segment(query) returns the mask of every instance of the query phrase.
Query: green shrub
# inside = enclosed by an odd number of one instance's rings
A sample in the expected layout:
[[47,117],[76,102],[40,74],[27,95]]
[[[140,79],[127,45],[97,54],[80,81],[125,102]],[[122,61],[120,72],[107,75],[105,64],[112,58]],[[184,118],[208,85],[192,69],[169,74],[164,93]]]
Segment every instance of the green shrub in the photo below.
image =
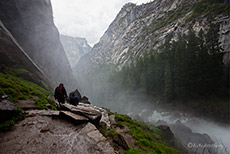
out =
[[228,15],[229,9],[229,5],[215,0],[198,0],[200,1],[196,1],[192,8],[192,12],[191,16],[189,16],[186,20],[186,22],[193,21],[197,18],[203,16],[203,18],[206,17],[211,20],[213,20],[216,16],[221,14],[226,15]]
[[29,71],[24,69],[18,68],[17,69],[13,68],[6,67],[4,70],[5,73],[13,76],[17,76],[24,75],[29,73]]
[[[147,153],[139,150],[140,149],[135,148],[131,148],[127,151],[123,153],[126,154],[145,154]],[[149,154],[150,154],[150,153],[149,152]]]
[[149,153],[147,154],[156,153],[163,153],[167,154],[168,153],[172,153],[174,154],[181,153],[176,150],[165,145],[161,136],[164,133],[158,128],[153,126],[149,126],[141,122],[133,120],[129,117],[128,116],[115,113],[114,112],[117,124],[121,126],[123,125],[127,125],[129,128],[128,133],[130,133],[136,141],[136,143],[140,148],[141,149],[132,148],[124,153],[128,154],[137,153],[144,154]]
[[111,137],[112,137],[119,132],[117,132],[117,131],[111,128],[109,130],[109,134],[107,134]]

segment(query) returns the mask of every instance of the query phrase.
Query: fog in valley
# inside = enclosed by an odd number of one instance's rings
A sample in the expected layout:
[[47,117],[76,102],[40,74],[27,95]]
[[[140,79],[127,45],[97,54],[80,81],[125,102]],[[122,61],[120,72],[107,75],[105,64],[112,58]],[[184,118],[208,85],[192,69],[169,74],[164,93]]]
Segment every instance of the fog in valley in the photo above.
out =
[[[229,141],[230,137],[230,128],[229,124],[225,124],[215,121],[208,117],[200,117],[195,113],[184,107],[179,108],[175,108],[172,103],[167,104],[163,104],[159,101],[150,99],[148,96],[141,91],[126,91],[122,89],[118,91],[108,93],[109,89],[112,89],[111,82],[107,82],[90,84],[88,80],[81,80],[81,77],[77,76],[81,89],[82,94],[87,96],[90,102],[95,105],[104,107],[111,110],[111,111],[128,115],[134,119],[142,121],[150,125],[160,126],[161,125],[168,125],[175,136],[182,144],[185,147],[192,152],[197,153],[219,153],[228,154],[230,149],[230,145]],[[92,80],[98,80],[92,77]]]

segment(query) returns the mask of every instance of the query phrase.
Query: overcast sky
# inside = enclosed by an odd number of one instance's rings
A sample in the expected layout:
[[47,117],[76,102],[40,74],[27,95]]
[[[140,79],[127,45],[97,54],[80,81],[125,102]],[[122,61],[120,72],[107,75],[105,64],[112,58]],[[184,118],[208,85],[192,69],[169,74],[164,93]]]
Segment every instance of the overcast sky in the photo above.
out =
[[55,24],[61,34],[72,36],[83,37],[87,39],[88,43],[92,46],[99,41],[100,38],[104,33],[110,24],[114,19],[124,4],[131,2],[138,4],[146,3],[151,0],[51,0],[53,9],[54,19]]

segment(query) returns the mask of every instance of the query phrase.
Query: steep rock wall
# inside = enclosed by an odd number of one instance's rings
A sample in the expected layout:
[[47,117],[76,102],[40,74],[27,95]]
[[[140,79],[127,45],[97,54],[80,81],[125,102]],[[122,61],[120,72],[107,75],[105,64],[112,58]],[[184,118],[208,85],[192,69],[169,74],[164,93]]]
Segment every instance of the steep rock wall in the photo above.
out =
[[76,82],[73,77],[71,69],[60,40],[58,31],[53,22],[52,8],[50,0],[19,0],[21,1],[13,0],[2,0],[0,3],[0,17],[3,23],[13,36],[18,42],[25,51],[31,58],[43,71],[47,75],[51,82],[50,85],[54,87],[59,82],[63,82],[67,87],[72,89],[76,87]]
[[9,67],[14,67],[23,68],[28,70],[33,74],[30,74],[31,76],[32,81],[40,85],[42,85],[42,81],[47,81],[49,80],[45,74],[33,61],[26,53],[7,29],[5,27],[1,21],[0,22],[0,64],[0,68]]

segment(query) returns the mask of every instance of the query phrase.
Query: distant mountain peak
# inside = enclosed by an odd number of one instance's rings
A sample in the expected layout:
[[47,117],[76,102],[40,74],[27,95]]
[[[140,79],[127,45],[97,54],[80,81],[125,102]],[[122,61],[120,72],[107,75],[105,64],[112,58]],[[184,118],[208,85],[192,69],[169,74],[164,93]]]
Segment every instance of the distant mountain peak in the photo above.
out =
[[131,2],[129,2],[125,4],[122,8],[122,10],[125,10],[136,7],[137,5]]
[[91,47],[88,43],[86,39],[87,38],[75,37],[64,35],[60,35],[60,39],[62,43],[68,59],[70,63],[72,69],[73,68],[74,68],[78,62],[81,57],[86,54],[90,52],[91,51]]

